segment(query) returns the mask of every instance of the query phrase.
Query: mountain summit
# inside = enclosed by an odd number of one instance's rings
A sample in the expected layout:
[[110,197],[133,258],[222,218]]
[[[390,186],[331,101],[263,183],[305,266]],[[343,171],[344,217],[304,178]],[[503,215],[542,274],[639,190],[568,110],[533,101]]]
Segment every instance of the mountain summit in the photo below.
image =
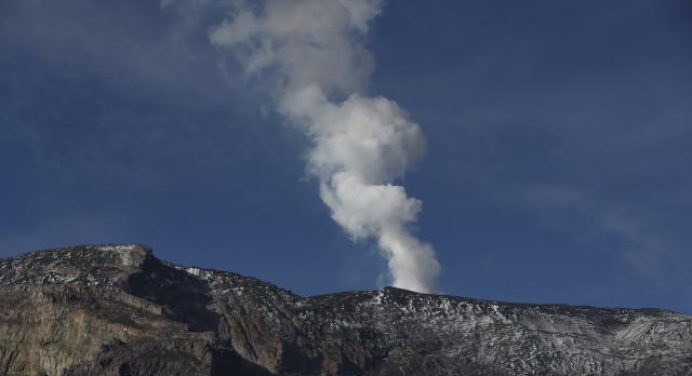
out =
[[610,309],[556,305],[513,304],[417,293],[393,288],[364,292],[352,292],[304,298],[260,280],[232,273],[175,265],[155,258],[150,248],[139,245],[88,245],[35,252],[0,261],[0,376],[59,376],[116,375],[120,376],[221,375],[249,376],[290,375],[370,375],[374,376],[435,375],[692,375],[692,316],[659,310]]

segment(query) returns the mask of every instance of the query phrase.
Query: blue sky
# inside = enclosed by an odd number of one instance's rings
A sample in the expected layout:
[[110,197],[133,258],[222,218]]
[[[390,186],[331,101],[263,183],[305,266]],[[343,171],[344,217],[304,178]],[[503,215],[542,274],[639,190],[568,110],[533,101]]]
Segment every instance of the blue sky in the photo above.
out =
[[[638,307],[653,306],[692,312],[692,251],[692,162],[692,6],[689,1],[395,1],[389,0],[366,42],[377,61],[369,92],[396,100],[421,126],[429,142],[426,157],[402,180],[411,194],[424,202],[415,233],[435,245],[443,271],[440,283],[444,293],[499,300]],[[316,182],[304,172],[306,140],[271,111],[257,86],[242,77],[209,42],[206,29],[226,14],[210,5],[193,21],[184,10],[161,9],[157,1],[124,0],[117,2],[12,0],[0,2],[0,212],[0,255],[9,256],[32,249],[93,242],[133,242],[151,244],[160,258],[253,275],[306,295],[344,290],[376,288],[385,264],[372,244],[353,244],[319,200]]]

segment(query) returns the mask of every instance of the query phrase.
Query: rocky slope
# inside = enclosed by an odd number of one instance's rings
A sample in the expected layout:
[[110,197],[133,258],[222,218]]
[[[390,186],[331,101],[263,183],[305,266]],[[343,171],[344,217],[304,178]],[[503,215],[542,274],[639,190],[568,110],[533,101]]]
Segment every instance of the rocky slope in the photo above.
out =
[[258,280],[232,273],[177,266],[155,258],[147,247],[134,245],[107,245],[75,247],[38,252],[0,261],[0,376],[165,375],[379,375],[383,376],[420,375],[692,375],[692,316],[657,310],[607,309],[553,305],[521,305],[415,293],[394,288],[304,298]]

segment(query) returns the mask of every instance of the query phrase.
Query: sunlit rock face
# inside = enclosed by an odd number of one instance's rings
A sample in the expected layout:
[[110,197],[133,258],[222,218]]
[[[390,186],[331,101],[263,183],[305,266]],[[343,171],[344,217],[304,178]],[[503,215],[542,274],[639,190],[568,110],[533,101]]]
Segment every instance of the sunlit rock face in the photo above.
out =
[[61,376],[103,375],[133,376],[168,375],[498,375],[692,375],[692,317],[665,311],[497,303],[454,297],[421,294],[390,288],[369,292],[355,292],[305,298],[256,279],[231,273],[174,265],[155,258],[149,248],[134,244],[72,247],[38,252],[0,261],[0,375]]

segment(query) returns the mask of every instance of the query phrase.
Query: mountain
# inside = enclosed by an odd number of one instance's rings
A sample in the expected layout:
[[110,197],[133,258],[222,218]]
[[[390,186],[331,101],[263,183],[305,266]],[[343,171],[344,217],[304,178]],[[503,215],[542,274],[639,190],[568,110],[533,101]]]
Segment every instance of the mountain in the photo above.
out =
[[305,298],[256,279],[227,272],[175,265],[155,258],[148,247],[137,245],[89,245],[35,252],[0,261],[0,376],[57,376],[116,375],[120,376],[221,375],[248,376],[292,375],[377,375],[381,376],[426,375],[692,375],[692,316],[660,310],[643,310],[500,303],[456,297],[423,294],[392,288],[363,292],[351,292]]

